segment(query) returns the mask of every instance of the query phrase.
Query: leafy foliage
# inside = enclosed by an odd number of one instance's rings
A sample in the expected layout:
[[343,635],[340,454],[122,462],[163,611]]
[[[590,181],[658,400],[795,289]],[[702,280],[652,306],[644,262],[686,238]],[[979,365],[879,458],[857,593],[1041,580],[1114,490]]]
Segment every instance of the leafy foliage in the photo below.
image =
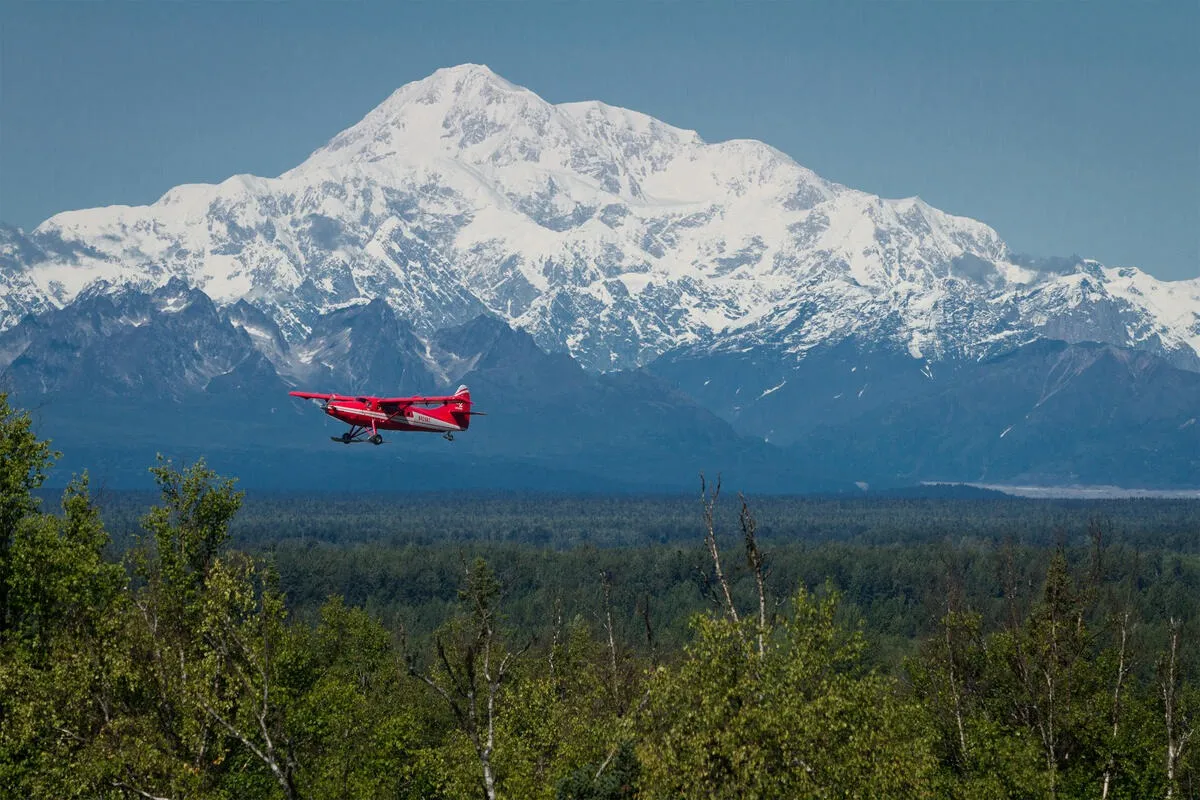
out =
[[676,669],[661,668],[650,680],[646,728],[641,753],[645,769],[645,792],[648,797],[690,797],[749,798],[849,796],[929,796],[935,765],[920,708],[900,696],[893,682],[873,672],[860,672],[863,643],[860,633],[845,630],[836,619],[837,595],[817,600],[802,589],[793,598],[790,610],[771,631],[764,654],[757,651],[751,626],[705,615],[696,619],[697,637]]

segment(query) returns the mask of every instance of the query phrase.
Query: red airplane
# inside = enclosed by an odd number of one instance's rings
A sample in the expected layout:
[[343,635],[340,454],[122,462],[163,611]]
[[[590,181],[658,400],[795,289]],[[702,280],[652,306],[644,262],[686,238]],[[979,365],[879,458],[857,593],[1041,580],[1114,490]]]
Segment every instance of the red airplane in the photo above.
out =
[[378,446],[384,441],[378,430],[441,432],[448,441],[453,441],[453,433],[469,429],[470,417],[484,413],[471,411],[472,403],[468,387],[463,385],[451,396],[407,397],[384,398],[369,396],[352,396],[293,391],[288,394],[296,397],[321,401],[322,410],[330,416],[349,424],[350,430],[332,440],[347,444],[366,440]]

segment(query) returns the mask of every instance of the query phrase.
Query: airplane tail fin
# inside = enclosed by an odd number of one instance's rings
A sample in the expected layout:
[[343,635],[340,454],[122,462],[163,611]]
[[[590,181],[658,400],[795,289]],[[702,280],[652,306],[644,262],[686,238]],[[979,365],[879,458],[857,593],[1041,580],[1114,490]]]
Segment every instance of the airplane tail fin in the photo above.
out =
[[459,386],[454,394],[452,403],[454,407],[452,415],[461,428],[464,430],[469,429],[470,419],[472,415],[471,408],[472,403],[469,389],[465,384]]

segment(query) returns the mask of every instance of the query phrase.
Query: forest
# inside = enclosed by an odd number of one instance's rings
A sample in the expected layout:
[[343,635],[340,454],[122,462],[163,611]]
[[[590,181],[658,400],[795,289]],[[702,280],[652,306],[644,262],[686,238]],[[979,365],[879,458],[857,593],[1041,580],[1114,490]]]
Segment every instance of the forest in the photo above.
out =
[[202,462],[148,464],[158,492],[142,496],[94,490],[82,474],[51,500],[43,486],[58,454],[24,414],[0,395],[0,796],[12,797],[163,798],[916,798],[1199,798],[1200,760],[1194,732],[1200,720],[1200,501],[1040,501],[993,497],[755,497],[701,476],[693,497],[442,495],[248,497]]

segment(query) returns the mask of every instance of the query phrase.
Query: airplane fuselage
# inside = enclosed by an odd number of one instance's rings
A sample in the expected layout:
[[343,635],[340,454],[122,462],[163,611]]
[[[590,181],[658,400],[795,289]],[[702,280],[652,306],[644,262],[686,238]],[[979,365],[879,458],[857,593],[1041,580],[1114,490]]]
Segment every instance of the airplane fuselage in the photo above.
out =
[[332,397],[323,408],[327,415],[351,425],[370,429],[442,433],[464,431],[469,425],[470,417],[463,403],[448,403],[431,407],[412,405],[397,407],[382,405],[372,398]]

